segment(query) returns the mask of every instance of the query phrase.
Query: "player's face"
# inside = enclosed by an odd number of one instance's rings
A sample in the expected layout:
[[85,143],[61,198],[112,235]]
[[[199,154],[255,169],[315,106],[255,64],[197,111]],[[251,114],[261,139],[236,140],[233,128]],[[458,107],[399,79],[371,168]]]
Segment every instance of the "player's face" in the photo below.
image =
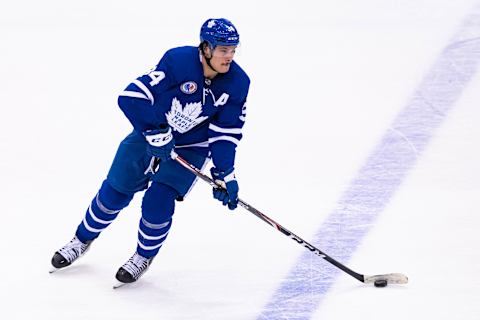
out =
[[215,70],[221,73],[225,73],[228,72],[234,56],[236,48],[236,46],[217,46],[212,52],[212,57],[210,61],[211,65],[215,68]]

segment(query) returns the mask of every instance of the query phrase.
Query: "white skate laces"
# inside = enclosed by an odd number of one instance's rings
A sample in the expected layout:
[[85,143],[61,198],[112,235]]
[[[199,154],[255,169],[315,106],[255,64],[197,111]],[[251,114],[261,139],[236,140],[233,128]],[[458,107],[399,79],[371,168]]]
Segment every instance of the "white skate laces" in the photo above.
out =
[[135,254],[121,267],[130,274],[134,280],[138,280],[143,273],[147,270],[153,258],[146,258],[142,256],[135,252]]
[[54,268],[49,272],[52,273],[59,269],[66,267],[70,265],[87,251],[92,241],[88,241],[86,244],[82,242],[75,236],[72,240],[60,249],[56,251],[51,260],[52,265]]
[[90,245],[82,242],[75,236],[68,244],[61,248],[58,252],[70,263],[74,261],[79,257],[85,253],[89,246]]

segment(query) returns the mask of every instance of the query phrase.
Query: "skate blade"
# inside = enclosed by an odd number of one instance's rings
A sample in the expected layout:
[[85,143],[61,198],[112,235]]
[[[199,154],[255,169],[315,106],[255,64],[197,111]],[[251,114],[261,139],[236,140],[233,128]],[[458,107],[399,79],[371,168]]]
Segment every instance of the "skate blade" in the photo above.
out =
[[113,289],[117,289],[129,284],[130,283],[125,283],[117,281],[113,286]]
[[51,274],[56,272],[61,269],[53,267],[49,270],[50,275]]

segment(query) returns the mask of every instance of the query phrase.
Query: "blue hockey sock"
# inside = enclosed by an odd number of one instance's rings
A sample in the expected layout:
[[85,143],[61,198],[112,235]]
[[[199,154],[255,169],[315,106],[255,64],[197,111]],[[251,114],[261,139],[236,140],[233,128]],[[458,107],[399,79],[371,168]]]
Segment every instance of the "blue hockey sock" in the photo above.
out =
[[161,183],[153,182],[149,188],[145,193],[142,204],[142,217],[139,224],[138,237],[137,252],[141,255],[147,258],[155,256],[158,252],[167,236],[170,229],[175,206],[175,200],[178,194],[174,189]]
[[119,192],[112,188],[106,179],[102,185],[99,191],[92,201],[83,220],[77,228],[76,235],[80,241],[85,242],[92,240],[98,237],[102,231],[108,227],[118,215],[121,209],[125,208],[130,202],[134,195],[127,195]]

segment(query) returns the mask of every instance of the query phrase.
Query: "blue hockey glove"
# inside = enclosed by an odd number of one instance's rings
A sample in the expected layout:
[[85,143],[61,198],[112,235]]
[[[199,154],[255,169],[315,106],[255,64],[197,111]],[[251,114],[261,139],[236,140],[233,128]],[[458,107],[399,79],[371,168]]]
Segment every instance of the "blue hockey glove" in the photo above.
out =
[[213,188],[213,197],[218,200],[222,202],[223,205],[228,205],[229,210],[234,210],[238,204],[238,195],[239,187],[234,174],[234,168],[224,171],[220,171],[215,168],[211,168],[211,173],[212,177],[215,182],[224,188]]
[[175,145],[174,140],[172,133],[171,127],[167,125],[163,125],[158,129],[148,130],[143,133],[149,145],[148,144],[147,152],[150,156],[158,158],[162,161],[167,161],[172,159],[172,153]]

